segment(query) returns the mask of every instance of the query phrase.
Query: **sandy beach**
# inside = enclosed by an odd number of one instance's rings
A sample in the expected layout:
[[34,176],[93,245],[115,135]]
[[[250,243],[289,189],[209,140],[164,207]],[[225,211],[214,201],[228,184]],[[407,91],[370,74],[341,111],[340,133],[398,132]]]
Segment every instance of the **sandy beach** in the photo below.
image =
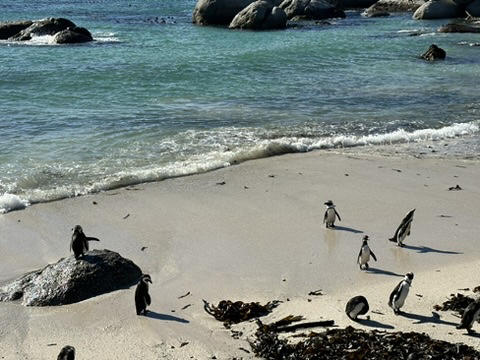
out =
[[[150,316],[135,315],[134,288],[113,292],[71,305],[55,307],[26,307],[13,303],[0,303],[0,359],[55,359],[61,348],[68,344],[76,348],[78,359],[211,359],[254,358],[247,340],[252,337],[256,327],[254,321],[235,325],[232,329],[244,332],[240,339],[233,339],[230,331],[203,310],[203,299],[214,304],[224,299],[262,302],[277,300],[283,301],[263,322],[276,321],[287,315],[303,315],[309,321],[333,319],[337,327],[352,326],[369,330],[425,332],[433,338],[468,344],[480,350],[480,338],[454,328],[460,321],[450,312],[438,311],[439,320],[432,313],[434,305],[443,303],[453,293],[473,294],[462,289],[480,285],[479,266],[480,167],[477,161],[381,157],[325,152],[312,152],[251,161],[208,173],[139,185],[98,194],[31,206],[23,210],[0,215],[0,286],[26,273],[68,256],[72,228],[80,223],[88,236],[98,237],[102,242],[91,244],[92,248],[112,250],[133,261],[152,277]],[[387,304],[389,293],[409,270],[416,275],[404,308],[405,316],[395,316]],[[359,323],[352,322],[344,313],[346,301],[356,295],[365,295],[370,303],[370,320]],[[402,249],[389,241],[406,212],[416,208],[411,234]],[[363,235],[371,237],[370,245],[379,260],[370,262],[371,271],[361,271],[356,263]],[[326,229],[322,222],[326,200],[334,200],[342,219],[335,229]],[[320,290],[323,295],[308,295],[311,291]],[[462,190],[448,190],[458,184]],[[478,322],[473,328],[480,331]]]

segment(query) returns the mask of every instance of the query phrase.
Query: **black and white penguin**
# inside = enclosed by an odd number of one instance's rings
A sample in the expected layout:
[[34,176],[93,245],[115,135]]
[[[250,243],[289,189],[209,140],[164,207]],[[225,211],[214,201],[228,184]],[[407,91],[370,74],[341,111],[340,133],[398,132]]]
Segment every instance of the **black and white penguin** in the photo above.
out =
[[364,235],[366,236],[363,236],[363,242],[357,259],[357,263],[359,264],[361,270],[367,269],[369,268],[368,261],[370,260],[370,256],[376,261],[378,260],[377,259],[375,255],[371,249],[369,247],[368,242],[369,238],[368,235]]
[[479,318],[480,314],[480,299],[477,299],[477,300],[469,304],[466,309],[465,308],[460,324],[455,328],[460,329],[467,329],[468,334],[472,334],[476,332],[472,329],[472,328],[475,321]]
[[346,306],[345,311],[348,317],[352,320],[357,321],[358,319],[357,320],[358,315],[362,315],[366,314],[369,310],[369,305],[367,299],[363,296],[355,296],[347,302]]
[[151,299],[148,292],[149,288],[148,282],[152,283],[150,275],[146,274],[143,274],[136,288],[135,295],[135,303],[137,316],[142,314],[146,315],[147,311],[147,306],[151,304]]
[[335,208],[335,206],[332,200],[329,200],[323,204],[327,205],[326,206],[326,210],[324,216],[323,223],[327,224],[326,225],[326,228],[335,227],[334,223],[335,221],[335,217],[338,217],[338,220],[341,221],[340,215],[338,213]]
[[410,235],[412,220],[413,222],[413,216],[416,209],[414,209],[409,212],[406,215],[403,219],[401,223],[396,230],[394,235],[393,237],[389,239],[389,241],[396,242],[398,246],[402,247],[403,246],[403,242],[406,237]]
[[101,241],[97,238],[93,237],[87,237],[84,233],[82,228],[80,225],[76,225],[73,230],[73,232],[70,247],[70,251],[73,251],[76,259],[77,259],[89,250],[89,246],[88,241]]
[[396,286],[390,295],[388,304],[393,310],[396,316],[401,312],[400,310],[403,306],[408,295],[409,291],[414,275],[411,271],[405,275],[403,280]]
[[75,358],[75,349],[73,346],[67,345],[61,349],[61,350],[58,356],[57,355],[57,360],[74,360]]

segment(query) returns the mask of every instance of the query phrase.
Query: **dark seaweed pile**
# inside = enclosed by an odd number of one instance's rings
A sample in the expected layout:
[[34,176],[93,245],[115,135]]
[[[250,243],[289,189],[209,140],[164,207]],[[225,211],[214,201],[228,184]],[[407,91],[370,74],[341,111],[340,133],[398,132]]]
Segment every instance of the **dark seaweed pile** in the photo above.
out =
[[233,302],[229,300],[223,300],[219,302],[218,306],[211,305],[204,300],[204,307],[205,311],[214,317],[219,321],[223,321],[226,326],[233,324],[267,315],[279,304],[279,301],[271,301],[264,305],[255,302],[247,303],[240,301]]
[[463,344],[454,344],[443,341],[431,339],[428,335],[412,332],[405,333],[401,332],[390,333],[373,330],[368,332],[354,328],[350,326],[344,329],[333,329],[317,334],[297,343],[290,343],[285,339],[281,339],[272,327],[266,326],[260,326],[255,335],[256,339],[250,344],[256,356],[271,360],[293,360],[350,359],[354,360],[361,359],[377,360],[406,359],[436,359],[440,360],[449,359],[475,360],[480,359],[480,353],[473,348]]
[[462,315],[464,311],[469,304],[475,301],[475,299],[465,295],[458,293],[456,295],[451,293],[451,297],[441,305],[435,305],[434,308],[436,310],[448,311],[450,310],[455,311]]

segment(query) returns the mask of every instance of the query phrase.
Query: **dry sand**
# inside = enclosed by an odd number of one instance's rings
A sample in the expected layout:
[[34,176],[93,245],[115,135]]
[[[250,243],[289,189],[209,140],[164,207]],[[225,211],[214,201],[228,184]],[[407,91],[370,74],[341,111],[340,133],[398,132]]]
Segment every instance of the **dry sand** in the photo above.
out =
[[[0,359],[55,359],[62,346],[69,344],[77,348],[77,359],[210,359],[253,358],[246,338],[251,338],[256,326],[253,322],[236,325],[232,329],[245,331],[239,340],[203,310],[203,299],[215,304],[224,299],[266,302],[272,300],[284,301],[263,321],[270,322],[291,314],[305,316],[308,321],[331,319],[340,327],[350,325],[366,329],[426,332],[435,338],[464,343],[480,348],[480,338],[455,329],[459,320],[449,312],[439,312],[440,321],[433,316],[433,305],[440,304],[458,289],[479,286],[480,166],[475,161],[355,156],[322,152],[282,156],[249,162],[205,174],[174,179],[50,203],[36,205],[0,216],[0,286],[24,273],[68,257],[72,226],[82,224],[86,234],[101,239],[91,247],[110,249],[133,261],[152,276],[150,317],[136,316],[133,299],[134,287],[100,296],[68,306],[38,308],[0,302]],[[396,317],[387,304],[389,293],[408,271],[415,272],[413,287],[403,309],[408,315]],[[349,297],[364,294],[370,302],[370,321],[355,324],[346,317],[344,308]],[[406,248],[400,248],[388,240],[405,214],[413,208],[417,208]],[[370,262],[371,272],[360,271],[356,261],[363,234],[369,234],[378,262]],[[342,218],[336,229],[325,229],[323,223],[324,201],[333,199]],[[309,292],[322,289],[322,296],[308,296]],[[447,190],[459,184],[462,191]]]

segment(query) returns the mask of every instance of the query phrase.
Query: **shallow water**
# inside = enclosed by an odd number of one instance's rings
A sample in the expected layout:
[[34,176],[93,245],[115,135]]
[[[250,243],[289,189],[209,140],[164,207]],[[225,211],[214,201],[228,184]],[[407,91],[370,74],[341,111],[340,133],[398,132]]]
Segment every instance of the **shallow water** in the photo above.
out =
[[[419,156],[433,148],[440,148],[435,154],[468,158],[478,157],[480,108],[478,97],[480,66],[480,47],[468,45],[479,41],[475,34],[436,34],[434,30],[448,21],[415,21],[406,12],[386,18],[367,19],[360,16],[360,11],[347,12],[347,18],[330,20],[330,25],[305,24],[282,31],[260,32],[236,31],[215,27],[198,27],[190,23],[196,1],[142,1],[41,1],[33,3],[21,0],[14,3],[0,1],[0,21],[50,17],[66,17],[91,31],[96,41],[88,44],[65,46],[52,45],[50,37],[41,37],[22,44],[0,40],[0,122],[2,130],[0,145],[0,213],[33,203],[47,201],[176,176],[207,171],[251,159],[293,152],[352,147],[357,151],[390,154],[399,152]],[[433,42],[447,51],[447,60],[433,63],[424,62],[418,58]]]

